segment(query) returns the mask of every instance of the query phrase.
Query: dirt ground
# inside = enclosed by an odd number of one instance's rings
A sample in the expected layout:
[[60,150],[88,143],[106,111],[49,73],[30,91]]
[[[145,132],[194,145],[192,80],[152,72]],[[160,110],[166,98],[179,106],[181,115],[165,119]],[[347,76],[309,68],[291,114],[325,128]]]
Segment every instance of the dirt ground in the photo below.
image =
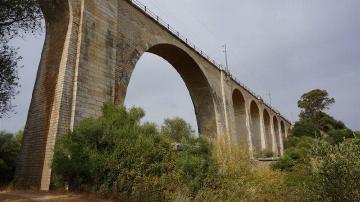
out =
[[3,190],[5,191],[0,191],[0,202],[35,202],[39,201],[44,202],[82,202],[103,201],[105,202],[105,200],[98,199],[94,197],[77,194],[69,193],[58,193],[46,192],[24,191],[17,191]]

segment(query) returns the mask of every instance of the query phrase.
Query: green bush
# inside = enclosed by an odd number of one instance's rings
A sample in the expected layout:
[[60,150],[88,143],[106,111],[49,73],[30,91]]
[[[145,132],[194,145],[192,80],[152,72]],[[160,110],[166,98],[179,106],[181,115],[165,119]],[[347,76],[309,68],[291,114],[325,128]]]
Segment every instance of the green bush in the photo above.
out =
[[249,153],[247,148],[242,148],[237,145],[230,144],[221,139],[214,142],[214,156],[215,166],[203,187],[196,197],[196,201],[284,201],[285,195],[287,194],[283,179],[284,175],[279,171],[275,171],[271,170],[266,167],[257,167],[255,161],[251,160]]
[[[111,196],[121,200],[136,200],[145,198],[150,201],[170,199],[177,192],[182,191],[188,196],[194,195],[201,186],[206,177],[211,166],[211,151],[209,143],[203,139],[195,139],[182,132],[189,129],[176,126],[175,130],[167,123],[174,123],[169,118],[164,124],[170,131],[181,131],[181,135],[176,134],[170,135],[161,135],[155,125],[150,123],[140,124],[140,120],[144,115],[144,111],[138,108],[127,109],[121,106],[117,106],[108,103],[104,105],[102,117],[83,120],[71,133],[60,136],[57,142],[52,166],[53,170],[53,186],[63,188],[65,184],[69,184],[70,190],[76,190],[93,192],[106,196]],[[181,151],[175,151],[172,146],[173,141],[182,139],[181,144],[185,145]],[[175,122],[184,122],[177,118]]]
[[352,130],[348,129],[336,129],[329,131],[328,135],[329,135],[326,139],[329,143],[334,144],[338,144],[344,141],[345,139],[354,138],[354,134]]
[[299,137],[289,136],[285,144],[287,148],[284,153],[284,154],[279,160],[274,163],[270,164],[272,168],[284,171],[290,171],[298,164],[302,164],[308,161],[308,157],[310,150],[312,147],[318,140],[310,137],[302,136],[304,137]]
[[360,131],[355,131],[354,134],[356,138],[360,138]]
[[314,138],[319,136],[320,132],[317,128],[315,124],[312,121],[308,120],[302,120],[295,123],[293,128],[292,131],[292,135],[296,137],[301,137],[303,136],[312,137]]
[[17,158],[19,154],[21,145],[22,137],[22,131],[20,131],[15,135],[8,133],[4,131],[1,131],[0,134],[0,186],[5,185],[6,185],[11,182],[14,176],[15,172]]
[[294,177],[302,175],[297,182],[303,190],[303,192],[314,197],[317,201],[360,201],[360,159],[358,158],[360,154],[360,140],[356,139],[350,139],[338,145],[332,145],[324,141],[317,142],[313,147],[309,155],[310,160],[303,165],[301,169],[298,169],[289,174],[291,181],[296,181]]
[[264,149],[260,151],[255,154],[255,157],[258,158],[269,158],[274,156],[274,152],[270,149]]

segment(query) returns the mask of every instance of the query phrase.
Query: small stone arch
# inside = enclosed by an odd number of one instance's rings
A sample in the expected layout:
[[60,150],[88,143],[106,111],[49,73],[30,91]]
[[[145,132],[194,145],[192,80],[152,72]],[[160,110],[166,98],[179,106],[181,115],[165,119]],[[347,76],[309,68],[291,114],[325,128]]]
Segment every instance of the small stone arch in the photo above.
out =
[[280,121],[281,129],[281,133],[282,141],[284,142],[286,138],[286,132],[285,125],[283,121],[283,120]]
[[272,150],[272,143],[273,145],[272,138],[271,125],[271,121],[269,112],[265,109],[263,111],[264,130],[264,132],[266,147],[266,149]]
[[240,90],[236,89],[233,91],[232,98],[234,113],[234,117],[235,121],[234,125],[235,131],[234,136],[235,134],[234,140],[235,138],[236,142],[242,146],[247,146],[248,144],[248,132],[246,124],[246,106],[244,97]]
[[252,101],[250,105],[250,121],[251,137],[252,141],[253,149],[255,152],[261,151],[262,148],[261,143],[261,132],[260,115],[260,111],[258,106],[256,102],[254,101]]
[[280,139],[279,124],[278,120],[276,116],[273,116],[273,128],[274,130],[276,150],[277,154],[279,154],[280,156],[281,150],[281,146],[280,146],[281,144]]

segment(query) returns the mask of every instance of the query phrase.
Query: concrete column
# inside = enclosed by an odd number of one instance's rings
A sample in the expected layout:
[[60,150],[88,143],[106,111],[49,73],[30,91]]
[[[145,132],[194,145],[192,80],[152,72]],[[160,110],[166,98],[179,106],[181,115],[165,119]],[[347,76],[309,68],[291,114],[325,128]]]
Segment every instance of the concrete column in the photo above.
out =
[[226,99],[227,101],[225,94],[225,78],[224,71],[221,71],[221,87],[222,99],[224,112],[225,120],[225,126],[226,134],[229,144],[231,140],[230,130],[229,128],[228,113]]
[[276,155],[277,151],[277,145],[275,136],[275,132],[273,118],[270,118],[270,126],[271,130],[272,146],[272,150]]
[[[250,123],[250,112],[248,108],[248,107],[245,108],[246,114],[246,127],[248,132],[247,135],[248,133],[248,137],[249,153],[252,158],[253,156],[253,148],[252,137],[252,133]],[[245,106],[248,106],[248,104],[245,100]]]

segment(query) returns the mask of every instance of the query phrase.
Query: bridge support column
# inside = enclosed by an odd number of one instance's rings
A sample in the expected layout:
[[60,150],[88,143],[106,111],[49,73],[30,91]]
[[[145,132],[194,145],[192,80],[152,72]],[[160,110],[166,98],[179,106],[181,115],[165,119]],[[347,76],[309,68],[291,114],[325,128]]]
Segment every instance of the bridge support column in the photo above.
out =
[[51,164],[56,135],[65,133],[69,130],[73,87],[74,71],[73,67],[75,63],[76,59],[72,54],[76,52],[79,27],[80,13],[80,1],[58,1],[50,2],[43,0],[40,3],[46,19],[46,37],[41,61],[39,66],[31,103],[28,114],[27,122],[24,131],[24,138],[15,178],[15,186],[19,188],[32,188],[44,190],[48,190],[50,184]]

